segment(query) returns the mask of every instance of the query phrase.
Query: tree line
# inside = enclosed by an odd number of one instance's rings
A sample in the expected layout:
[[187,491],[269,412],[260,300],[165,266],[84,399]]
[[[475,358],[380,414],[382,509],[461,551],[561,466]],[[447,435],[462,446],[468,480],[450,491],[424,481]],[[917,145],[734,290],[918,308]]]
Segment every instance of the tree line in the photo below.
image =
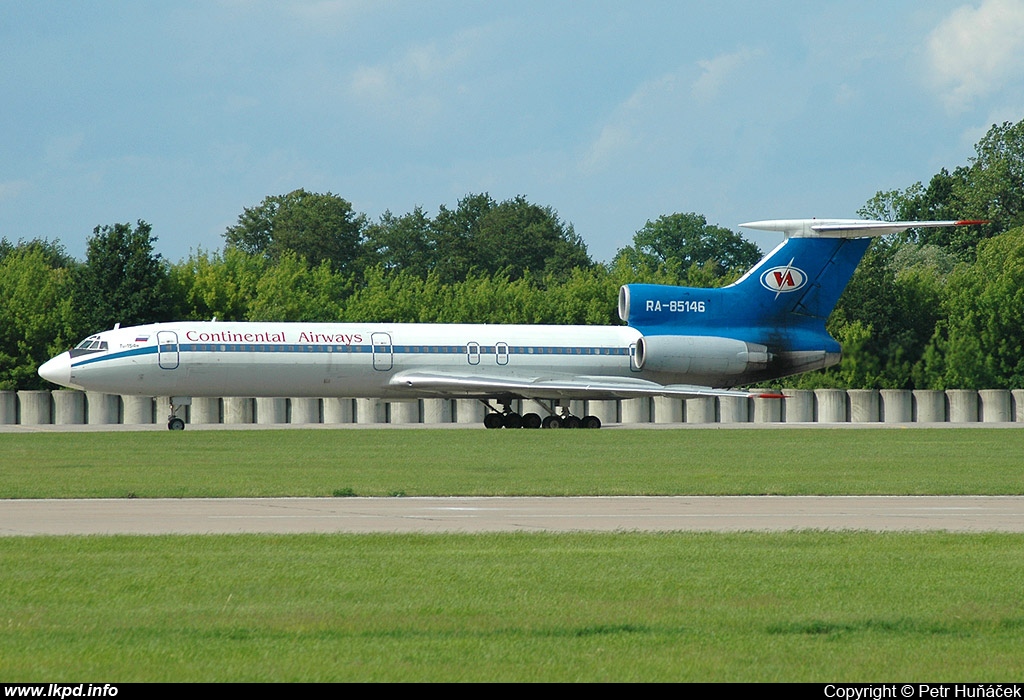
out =
[[[618,286],[631,282],[715,286],[731,283],[762,256],[757,246],[697,213],[672,213],[647,221],[609,263],[593,261],[581,236],[550,207],[536,204],[521,196],[498,202],[486,193],[470,194],[431,217],[420,206],[402,216],[386,212],[373,222],[338,195],[300,190],[267,198],[244,211],[225,231],[222,250],[198,250],[174,264],[154,252],[155,235],[146,221],[97,226],[88,239],[85,261],[71,258],[60,243],[41,239],[0,242],[0,389],[39,388],[38,365],[87,335],[113,326],[177,320],[545,323],[550,324],[615,324]],[[899,190],[879,191],[857,213],[886,220],[983,218],[991,222],[981,227],[912,230],[874,242],[828,322],[829,331],[842,343],[845,357],[839,366],[781,382],[799,388],[1024,388],[1024,184],[1024,121],[992,126],[967,164]]]

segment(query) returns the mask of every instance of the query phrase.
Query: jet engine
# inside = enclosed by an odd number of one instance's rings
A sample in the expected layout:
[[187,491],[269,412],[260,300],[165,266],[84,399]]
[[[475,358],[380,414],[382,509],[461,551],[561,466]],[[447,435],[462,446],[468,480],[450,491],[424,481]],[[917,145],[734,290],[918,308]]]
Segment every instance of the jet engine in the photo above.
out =
[[653,371],[708,376],[726,375],[731,376],[767,369],[771,356],[766,346],[728,338],[709,336],[651,335],[637,339],[634,361],[636,368]]

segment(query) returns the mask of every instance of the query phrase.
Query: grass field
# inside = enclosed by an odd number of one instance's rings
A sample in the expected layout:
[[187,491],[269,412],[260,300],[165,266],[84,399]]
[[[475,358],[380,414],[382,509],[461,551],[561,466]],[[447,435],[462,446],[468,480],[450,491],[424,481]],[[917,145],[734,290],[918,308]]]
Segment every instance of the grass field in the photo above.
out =
[[0,677],[7,681],[770,681],[1024,681],[1024,537],[1007,535],[804,533],[778,534],[671,534],[271,536],[0,538],[4,574],[0,579]]
[[[362,535],[0,538],[0,679],[7,681],[468,681],[1024,681],[1024,536],[799,532],[774,534]],[[0,498],[512,494],[1024,494],[1024,430],[774,430],[542,431],[347,430],[0,434]]]
[[946,429],[839,430],[790,429],[782,430],[461,431],[413,430],[146,432],[0,434],[0,498],[305,496],[360,495],[744,495],[748,494],[937,495],[1003,495],[1024,493],[1024,430]]

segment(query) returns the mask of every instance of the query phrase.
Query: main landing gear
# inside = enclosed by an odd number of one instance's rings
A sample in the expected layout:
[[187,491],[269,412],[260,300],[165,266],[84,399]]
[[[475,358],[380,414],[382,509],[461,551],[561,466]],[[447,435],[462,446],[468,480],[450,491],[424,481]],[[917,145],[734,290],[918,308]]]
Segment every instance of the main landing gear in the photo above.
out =
[[485,415],[484,422],[485,428],[490,429],[509,428],[548,429],[571,428],[599,429],[601,425],[600,419],[595,416],[585,416],[581,418],[570,414],[568,406],[556,401],[560,415],[557,415],[553,410],[542,404],[550,414],[542,419],[537,413],[530,413],[521,415],[511,410],[510,400],[499,400],[501,410],[493,408],[487,400],[480,400],[490,412]]

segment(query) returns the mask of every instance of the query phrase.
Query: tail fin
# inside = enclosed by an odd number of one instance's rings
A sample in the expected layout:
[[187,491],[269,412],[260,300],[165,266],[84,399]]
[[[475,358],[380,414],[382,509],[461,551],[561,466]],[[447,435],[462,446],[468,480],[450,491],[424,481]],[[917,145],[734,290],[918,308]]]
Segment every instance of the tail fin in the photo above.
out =
[[824,349],[838,353],[838,344],[825,332],[825,323],[863,256],[872,238],[913,228],[956,226],[984,223],[976,221],[889,222],[865,220],[800,219],[760,221],[740,225],[746,228],[782,232],[787,238],[731,286],[715,289],[703,289],[654,285],[626,285],[620,290],[619,311],[621,318],[646,335],[682,335],[723,336],[772,346],[779,350],[801,350]]

